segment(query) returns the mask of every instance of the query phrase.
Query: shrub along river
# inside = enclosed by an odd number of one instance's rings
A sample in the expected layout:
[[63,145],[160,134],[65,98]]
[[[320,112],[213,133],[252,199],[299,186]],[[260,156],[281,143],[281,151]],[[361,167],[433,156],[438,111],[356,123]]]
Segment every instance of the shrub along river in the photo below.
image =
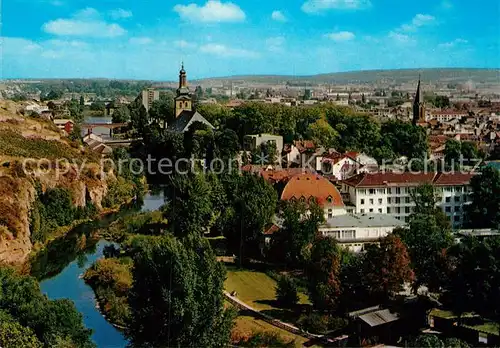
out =
[[32,261],[31,274],[39,279],[42,292],[52,299],[66,298],[73,301],[78,311],[82,313],[84,322],[87,327],[93,330],[93,339],[99,348],[114,348],[125,347],[128,342],[122,332],[106,321],[96,306],[96,301],[92,288],[86,284],[82,278],[83,273],[98,259],[103,257],[103,249],[112,242],[91,238],[95,231],[105,228],[119,217],[139,211],[148,211],[157,210],[164,202],[164,195],[160,193],[151,193],[146,195],[141,203],[123,209],[118,213],[107,216],[102,219],[83,224],[74,229],[63,238],[50,243],[44,251],[37,254],[36,259]]

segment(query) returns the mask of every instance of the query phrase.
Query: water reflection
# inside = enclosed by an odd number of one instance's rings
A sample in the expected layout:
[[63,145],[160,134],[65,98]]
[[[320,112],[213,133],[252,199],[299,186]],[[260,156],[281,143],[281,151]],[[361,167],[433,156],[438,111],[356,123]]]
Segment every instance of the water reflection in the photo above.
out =
[[146,195],[141,199],[123,208],[120,212],[108,215],[100,219],[79,225],[66,235],[51,242],[31,260],[31,274],[41,281],[40,286],[42,291],[51,299],[67,298],[74,301],[76,308],[83,314],[85,325],[93,331],[93,339],[98,347],[113,348],[125,347],[128,343],[123,334],[109,323],[105,319],[97,309],[93,291],[84,281],[81,276],[97,259],[102,258],[104,248],[112,243],[100,239],[98,231],[106,228],[120,217],[140,211],[150,211],[155,210],[162,206],[164,202],[163,190],[159,189]]

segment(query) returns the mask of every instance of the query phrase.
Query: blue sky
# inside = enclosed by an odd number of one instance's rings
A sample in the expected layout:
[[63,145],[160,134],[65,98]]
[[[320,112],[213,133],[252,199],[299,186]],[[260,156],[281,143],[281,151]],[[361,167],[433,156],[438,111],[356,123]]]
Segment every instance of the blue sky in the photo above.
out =
[[190,78],[197,78],[243,74],[277,74],[300,75],[356,70],[437,67],[500,67],[500,2],[496,0],[421,0],[415,1],[389,0],[146,0],[5,0],[2,4],[2,78],[45,78],[94,77],[169,80],[176,79],[180,62],[184,61]]

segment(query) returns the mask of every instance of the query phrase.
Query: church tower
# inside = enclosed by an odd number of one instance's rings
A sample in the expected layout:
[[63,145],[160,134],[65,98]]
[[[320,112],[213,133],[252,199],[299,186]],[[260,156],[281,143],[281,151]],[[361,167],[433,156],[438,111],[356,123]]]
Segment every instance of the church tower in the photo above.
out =
[[184,64],[183,63],[179,75],[179,86],[177,90],[177,94],[175,100],[175,117],[177,118],[183,111],[187,111],[192,112],[192,100],[190,96],[189,89],[187,85],[187,76],[186,72],[184,68]]
[[418,84],[416,93],[413,104],[413,117],[412,122],[414,125],[425,122],[425,112],[423,96],[422,95],[421,84],[420,75],[419,77]]

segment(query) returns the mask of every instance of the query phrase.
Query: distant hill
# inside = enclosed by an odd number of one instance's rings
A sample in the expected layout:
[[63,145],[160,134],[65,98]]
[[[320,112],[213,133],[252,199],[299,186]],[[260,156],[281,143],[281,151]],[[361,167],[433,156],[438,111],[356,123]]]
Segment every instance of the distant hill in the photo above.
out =
[[390,70],[374,70],[345,72],[322,74],[306,76],[268,75],[246,75],[211,78],[202,79],[194,82],[239,81],[244,81],[250,83],[267,83],[271,84],[290,83],[310,83],[319,84],[323,83],[332,84],[361,83],[402,83],[417,80],[420,74],[423,82],[453,82],[458,83],[470,81],[477,83],[500,83],[500,69],[483,69],[461,68],[432,68],[430,69],[412,69]]

